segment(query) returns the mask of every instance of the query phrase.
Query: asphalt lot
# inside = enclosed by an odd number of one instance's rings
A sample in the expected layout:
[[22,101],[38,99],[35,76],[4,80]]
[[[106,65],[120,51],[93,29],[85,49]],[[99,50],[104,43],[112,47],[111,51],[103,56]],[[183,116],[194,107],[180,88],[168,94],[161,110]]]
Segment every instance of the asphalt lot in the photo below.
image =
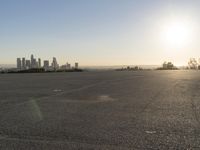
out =
[[79,149],[122,149],[200,149],[200,71],[146,71],[130,72],[126,71],[122,72],[110,71],[105,72],[90,72],[68,73],[17,74],[0,74],[0,149],[4,150],[46,150]]

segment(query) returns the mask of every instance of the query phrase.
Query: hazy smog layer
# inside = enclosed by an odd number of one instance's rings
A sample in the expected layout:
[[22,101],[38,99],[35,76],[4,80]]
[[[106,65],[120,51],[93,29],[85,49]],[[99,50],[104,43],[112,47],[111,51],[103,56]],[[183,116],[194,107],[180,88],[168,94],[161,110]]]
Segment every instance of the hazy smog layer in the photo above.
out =
[[158,149],[185,149],[190,148],[195,149],[200,149],[200,91],[200,71],[124,71],[120,72],[114,71],[107,71],[103,72],[60,73],[22,74],[0,74],[0,149],[16,149],[25,150],[30,149],[34,150],[43,149],[49,150],[58,149]]

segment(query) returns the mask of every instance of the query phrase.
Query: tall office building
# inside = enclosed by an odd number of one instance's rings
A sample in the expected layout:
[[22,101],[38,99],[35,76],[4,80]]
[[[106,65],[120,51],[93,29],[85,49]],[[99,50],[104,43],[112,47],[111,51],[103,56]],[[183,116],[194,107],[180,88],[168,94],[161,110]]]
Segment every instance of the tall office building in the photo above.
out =
[[37,62],[35,58],[33,58],[32,63],[32,68],[37,68]]
[[41,68],[41,60],[42,59],[38,58],[38,67]]
[[26,60],[26,69],[30,69],[31,68],[31,64],[30,60]]
[[71,65],[68,63],[67,62],[66,67],[67,69],[71,69]]
[[52,66],[53,69],[55,70],[59,69],[59,66],[55,57],[53,57]]
[[26,61],[24,57],[22,59],[22,68],[20,69],[25,70],[26,68]]
[[35,57],[35,68],[38,68],[39,65],[37,59]]
[[20,70],[21,70],[22,66],[21,62],[21,58],[17,58],[17,69]]
[[44,66],[43,66],[45,70],[45,71],[49,70],[49,61],[48,60],[44,60]]
[[34,57],[32,53],[31,58],[31,68],[34,68]]
[[76,61],[75,65],[75,69],[78,69],[78,63]]

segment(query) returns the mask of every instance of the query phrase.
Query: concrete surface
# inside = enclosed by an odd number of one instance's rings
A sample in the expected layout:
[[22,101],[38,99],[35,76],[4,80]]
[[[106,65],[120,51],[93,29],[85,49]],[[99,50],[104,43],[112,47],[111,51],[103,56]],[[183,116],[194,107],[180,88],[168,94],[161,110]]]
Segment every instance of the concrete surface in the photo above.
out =
[[41,150],[84,149],[183,149],[200,149],[200,71],[148,71],[130,72],[126,71],[122,72],[108,71],[106,72],[59,73],[27,74],[0,74],[0,149],[4,150]]

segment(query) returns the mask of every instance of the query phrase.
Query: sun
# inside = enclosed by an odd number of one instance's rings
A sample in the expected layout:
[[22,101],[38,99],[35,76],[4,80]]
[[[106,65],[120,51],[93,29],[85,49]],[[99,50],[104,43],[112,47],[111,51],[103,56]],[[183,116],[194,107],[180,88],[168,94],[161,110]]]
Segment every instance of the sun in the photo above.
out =
[[180,48],[187,45],[191,39],[191,29],[189,25],[187,24],[189,23],[183,22],[175,22],[177,21],[169,23],[164,26],[162,34],[164,42],[169,46],[167,47],[171,47]]

